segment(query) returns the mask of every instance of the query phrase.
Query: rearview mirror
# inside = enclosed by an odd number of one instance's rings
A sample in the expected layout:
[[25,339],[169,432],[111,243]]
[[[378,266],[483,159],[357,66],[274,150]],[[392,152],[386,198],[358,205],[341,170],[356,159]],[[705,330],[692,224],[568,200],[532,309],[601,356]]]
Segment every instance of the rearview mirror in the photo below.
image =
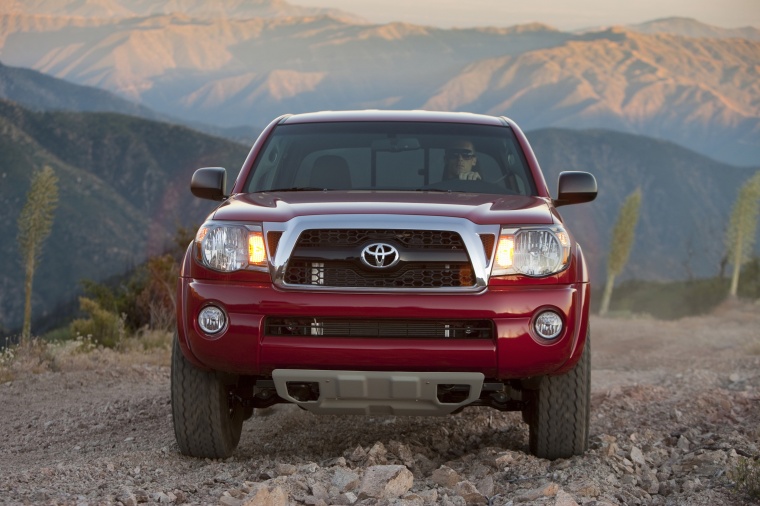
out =
[[419,139],[410,137],[408,138],[401,138],[393,137],[391,138],[374,140],[371,145],[373,151],[399,152],[404,151],[409,151],[421,149]]
[[196,170],[191,179],[191,191],[196,197],[213,200],[224,200],[226,197],[225,193],[226,185],[226,170],[221,167],[208,167]]
[[558,197],[552,201],[556,207],[593,201],[597,195],[597,183],[595,177],[591,174],[587,172],[575,171],[566,171],[560,173],[558,183]]

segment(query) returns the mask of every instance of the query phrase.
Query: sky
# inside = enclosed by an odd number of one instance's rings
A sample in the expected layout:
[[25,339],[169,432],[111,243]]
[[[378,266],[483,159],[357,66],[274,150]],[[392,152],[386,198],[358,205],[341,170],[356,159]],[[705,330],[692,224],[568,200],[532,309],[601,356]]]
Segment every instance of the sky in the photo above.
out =
[[384,23],[398,21],[443,27],[502,26],[511,26],[533,22],[539,22],[563,30],[572,30],[604,26],[633,24],[671,16],[694,18],[704,23],[725,28],[752,26],[760,28],[760,0],[289,0],[289,3],[303,6],[337,8],[360,16],[374,23]]

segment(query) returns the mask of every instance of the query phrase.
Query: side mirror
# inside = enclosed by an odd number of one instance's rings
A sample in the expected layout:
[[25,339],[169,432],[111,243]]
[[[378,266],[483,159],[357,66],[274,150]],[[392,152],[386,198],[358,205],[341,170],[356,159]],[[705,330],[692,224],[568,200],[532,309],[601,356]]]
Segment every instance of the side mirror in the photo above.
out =
[[200,198],[220,201],[226,198],[225,192],[226,186],[226,170],[221,167],[208,167],[196,170],[192,177],[190,186],[192,194]]
[[558,181],[558,197],[552,201],[555,207],[593,201],[597,195],[597,183],[595,177],[590,173],[578,171],[566,171],[560,173]]

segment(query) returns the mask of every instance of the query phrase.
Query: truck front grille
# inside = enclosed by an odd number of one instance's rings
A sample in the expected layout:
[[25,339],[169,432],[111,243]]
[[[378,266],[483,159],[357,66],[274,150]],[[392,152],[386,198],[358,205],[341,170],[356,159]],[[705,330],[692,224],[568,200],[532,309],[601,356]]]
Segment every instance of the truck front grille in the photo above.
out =
[[436,265],[412,263],[407,263],[397,270],[392,272],[367,272],[347,261],[312,262],[299,260],[290,262],[284,278],[286,283],[290,285],[314,285],[338,287],[377,288],[426,288],[465,287],[474,285],[474,278],[469,264],[454,264]]
[[460,339],[493,339],[493,323],[489,320],[459,320],[453,321],[435,320],[346,319],[297,317],[291,318],[271,317],[266,319],[265,328],[266,334],[272,336],[304,336],[327,337],[376,338]]
[[[465,243],[457,232],[433,230],[366,229],[309,229],[300,234],[283,274],[283,283],[288,286],[312,286],[340,288],[420,289],[468,288],[477,285]],[[376,269],[361,263],[362,248],[374,243],[392,244],[398,251],[400,261],[391,268]]]

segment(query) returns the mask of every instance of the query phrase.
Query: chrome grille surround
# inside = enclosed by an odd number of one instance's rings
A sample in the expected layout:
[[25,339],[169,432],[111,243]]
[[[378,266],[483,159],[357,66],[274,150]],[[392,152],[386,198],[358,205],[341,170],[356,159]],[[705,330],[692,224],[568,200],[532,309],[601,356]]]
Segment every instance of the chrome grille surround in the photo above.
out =
[[[270,269],[275,286],[283,289],[329,291],[396,292],[478,292],[486,289],[494,251],[486,252],[480,235],[489,234],[498,236],[501,227],[497,225],[477,225],[463,218],[424,216],[407,216],[376,214],[355,215],[301,216],[284,223],[268,222],[263,224],[266,232],[280,232],[276,253],[270,260]],[[407,249],[409,256],[421,255],[415,273],[409,274],[408,269],[412,263],[401,265],[395,273],[380,271],[376,274],[362,273],[362,281],[357,281],[354,267],[346,269],[346,263],[359,264],[345,257],[345,247],[358,247],[372,241],[387,240]],[[321,253],[319,258],[309,258],[309,249],[331,248],[321,245],[324,237],[338,238],[335,249]],[[431,268],[425,264],[424,255],[451,255],[452,262]],[[325,275],[332,268],[332,273],[344,279],[341,286],[331,285]],[[422,281],[385,280],[399,275]],[[300,237],[306,237],[305,243],[301,244]],[[457,272],[456,276],[445,271]]]

